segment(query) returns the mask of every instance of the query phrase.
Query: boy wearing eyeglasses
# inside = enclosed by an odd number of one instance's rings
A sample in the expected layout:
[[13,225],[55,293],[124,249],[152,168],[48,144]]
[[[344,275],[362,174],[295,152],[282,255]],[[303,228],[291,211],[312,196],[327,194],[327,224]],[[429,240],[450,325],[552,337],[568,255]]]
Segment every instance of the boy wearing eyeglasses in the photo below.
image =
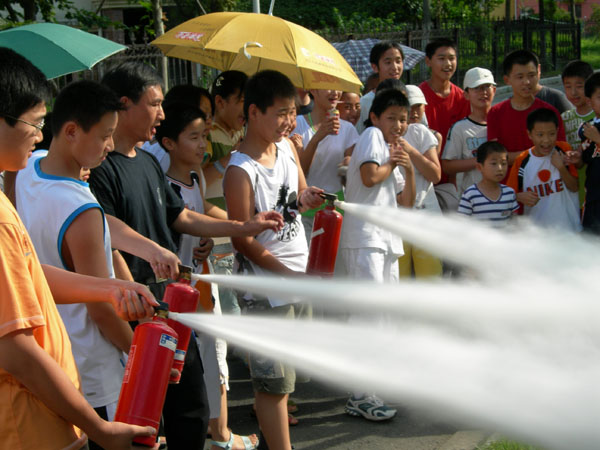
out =
[[464,97],[469,101],[471,113],[466,117],[456,122],[449,130],[441,163],[442,171],[450,177],[456,176],[456,185],[459,196],[463,193],[465,189],[481,180],[481,172],[476,169],[477,157],[477,150],[480,145],[487,141],[487,116],[492,104],[496,90],[496,85],[492,73],[486,68],[474,67],[466,72],[463,84],[464,90]]

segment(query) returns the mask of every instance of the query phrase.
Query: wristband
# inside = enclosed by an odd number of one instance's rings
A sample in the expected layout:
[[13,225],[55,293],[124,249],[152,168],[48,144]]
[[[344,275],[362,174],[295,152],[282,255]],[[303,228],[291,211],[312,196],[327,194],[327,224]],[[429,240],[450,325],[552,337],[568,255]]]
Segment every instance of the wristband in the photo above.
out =
[[216,161],[214,164],[214,166],[221,175],[224,175],[225,171],[225,169],[221,163],[219,162],[221,161]]

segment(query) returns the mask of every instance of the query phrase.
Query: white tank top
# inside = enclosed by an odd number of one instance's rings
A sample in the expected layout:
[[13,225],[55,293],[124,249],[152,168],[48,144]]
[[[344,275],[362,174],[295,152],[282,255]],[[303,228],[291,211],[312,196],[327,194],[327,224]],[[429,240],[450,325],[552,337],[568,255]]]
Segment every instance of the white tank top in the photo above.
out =
[[[48,152],[40,151],[33,154],[24,170],[19,172],[16,184],[17,206],[19,214],[29,233],[41,263],[67,269],[60,253],[65,233],[72,222],[83,212],[89,209],[98,208],[102,213],[104,224],[104,244],[109,275],[114,277],[110,236],[103,210],[91,192],[87,183],[78,180],[46,174],[40,169],[40,162]],[[70,337],[74,357],[81,376],[82,389],[87,401],[95,408],[105,406],[118,400],[124,369],[122,362],[122,352],[104,337],[97,326],[91,319],[84,304],[56,305]]]
[[[257,162],[245,153],[233,152],[228,166],[238,166],[247,173],[251,183],[254,195],[256,213],[260,212],[274,210],[282,214],[284,221],[284,226],[280,231],[266,230],[254,237],[259,243],[289,269],[297,271],[305,271],[308,251],[304,230],[297,205],[298,185],[298,166],[288,141],[284,139],[276,144],[277,151],[275,164],[273,168],[268,168]],[[268,274],[263,268],[248,260],[237,251],[234,272],[238,273],[262,275]],[[273,307],[291,303],[286,300],[268,297],[270,303]],[[254,297],[248,292],[243,298],[251,301]]]

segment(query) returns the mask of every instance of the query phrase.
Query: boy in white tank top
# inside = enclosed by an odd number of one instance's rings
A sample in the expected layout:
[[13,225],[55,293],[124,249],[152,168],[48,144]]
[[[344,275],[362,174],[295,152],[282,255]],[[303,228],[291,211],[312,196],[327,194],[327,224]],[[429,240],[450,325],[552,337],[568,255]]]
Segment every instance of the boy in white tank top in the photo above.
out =
[[[284,216],[284,227],[279,230],[266,230],[254,237],[232,238],[236,253],[236,270],[241,273],[294,275],[305,270],[308,250],[300,215],[302,211],[319,206],[322,202],[320,189],[307,186],[294,146],[284,136],[288,131],[295,109],[296,90],[288,78],[276,71],[261,71],[251,78],[246,85],[244,100],[244,110],[248,125],[246,136],[238,152],[233,153],[224,177],[224,190],[229,219],[244,220],[257,212],[274,209]],[[284,450],[291,450],[287,410],[288,395],[294,390],[295,376],[294,369],[281,363],[250,355],[249,363],[255,394],[255,404],[260,427],[269,447]],[[249,314],[260,312],[274,316],[293,318],[307,312],[306,307],[276,298],[260,298],[251,294],[244,294],[243,299],[245,304],[244,311]]]

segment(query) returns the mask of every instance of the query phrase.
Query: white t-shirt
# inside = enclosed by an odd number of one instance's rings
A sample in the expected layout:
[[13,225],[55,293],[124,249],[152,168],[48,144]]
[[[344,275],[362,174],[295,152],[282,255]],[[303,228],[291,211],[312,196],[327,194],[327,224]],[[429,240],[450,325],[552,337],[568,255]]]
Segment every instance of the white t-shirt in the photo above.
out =
[[[166,176],[168,182],[175,192],[183,199],[186,208],[204,215],[204,204],[202,194],[206,188],[205,180],[202,172],[191,172],[192,180],[192,185],[188,185],[173,178]],[[195,273],[202,273],[202,266],[193,258],[193,248],[198,247],[201,237],[190,235],[184,233],[180,235],[178,249],[178,256],[183,264],[192,267]],[[202,192],[200,189],[202,186]]]
[[166,152],[158,142],[153,140],[153,141],[145,141],[141,148],[147,152],[155,156],[158,161],[160,166],[165,173],[169,169],[170,163],[170,157],[168,152]]
[[[328,135],[319,143],[309,170],[306,181],[308,186],[315,186],[323,189],[327,192],[335,193],[342,190],[341,178],[337,174],[338,166],[342,161],[344,157],[344,151],[353,145],[358,141],[358,133],[351,123],[340,119],[340,127],[338,135]],[[298,134],[302,136],[303,144],[305,148],[315,134],[314,130],[306,120],[304,116],[300,116],[297,120],[297,125],[292,134]]]
[[[415,178],[416,196],[414,206],[415,209],[425,209],[434,212],[441,212],[441,210],[433,187],[433,183],[425,179],[423,175],[415,168],[414,173]],[[438,142],[434,134],[423,124],[410,124],[405,135],[403,137],[409,144],[423,154],[430,149],[437,146]],[[405,175],[404,168],[397,167],[404,177]]]
[[[383,134],[377,127],[369,127],[361,135],[355,147],[348,169],[345,196],[345,200],[350,203],[358,203],[393,208],[397,207],[396,194],[399,188],[398,183],[400,176],[391,175],[381,182],[369,188],[363,184],[360,174],[360,167],[365,163],[373,162],[380,166],[389,161],[389,146],[385,141]],[[376,248],[391,254],[404,255],[402,240],[391,232],[371,223],[367,222],[350,214],[345,214],[341,237],[340,248]]]
[[[487,141],[487,124],[480,124],[467,117],[460,120],[453,125],[448,132],[445,149],[442,154],[444,160],[461,160],[465,159],[476,158],[477,154],[477,150],[480,145]],[[467,172],[461,172],[456,174],[456,184],[459,196],[472,185],[481,181],[481,174],[476,168]]]
[[522,192],[533,191],[539,195],[539,202],[533,207],[524,206],[524,215],[528,216],[536,223],[547,227],[558,228],[577,232],[582,230],[580,220],[578,192],[572,192],[568,190],[561,178],[559,170],[551,162],[551,155],[540,157],[534,155],[530,148],[528,158],[523,160],[520,167],[519,174],[522,178]]
[[[67,269],[60,253],[65,233],[72,222],[83,212],[89,209],[98,208],[104,217],[103,210],[91,192],[88,183],[74,179],[45,174],[41,169],[39,163],[46,155],[47,151],[37,151],[29,160],[26,168],[18,173],[16,187],[18,212],[29,233],[41,263]],[[124,369],[121,360],[123,353],[104,337],[96,324],[91,319],[84,303],[78,304],[61,304],[57,306],[71,340],[73,354],[81,376],[83,394],[88,402],[94,407],[100,407],[116,402],[119,395]],[[104,219],[104,243],[108,272],[114,278],[110,235],[106,219]]]
[[[284,221],[284,227],[278,232],[268,229],[254,237],[260,244],[289,269],[296,271],[305,271],[307,262],[308,250],[305,234],[297,204],[298,186],[298,167],[288,140],[284,139],[276,143],[277,151],[276,161],[273,168],[268,168],[259,163],[246,154],[237,151],[232,153],[228,167],[235,166],[239,167],[247,173],[253,189],[256,212],[260,212],[274,210],[282,214]],[[268,274],[263,268],[244,257],[241,253],[237,252],[234,269],[234,273],[253,273],[259,275]],[[279,299],[269,295],[268,299],[272,307],[280,306],[291,303],[289,299]],[[250,293],[245,293],[244,300],[251,300],[255,297]]]
[[375,97],[375,91],[373,90],[361,97],[360,101],[361,109],[360,117],[356,125],[356,129],[360,135],[365,129],[364,123],[369,116],[370,111],[373,101]]

